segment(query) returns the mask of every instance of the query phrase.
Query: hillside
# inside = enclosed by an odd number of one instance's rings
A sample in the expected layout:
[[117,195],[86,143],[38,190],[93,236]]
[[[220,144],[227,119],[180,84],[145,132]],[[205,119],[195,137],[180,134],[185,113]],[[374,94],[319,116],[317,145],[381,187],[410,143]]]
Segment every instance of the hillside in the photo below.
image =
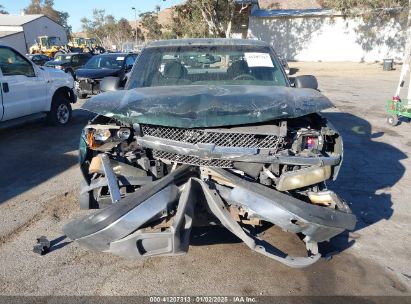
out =
[[316,0],[259,0],[259,4],[262,9],[307,9],[320,8],[322,7],[318,4]]
[[[306,9],[321,8],[321,7],[316,0],[259,0],[259,4],[261,9],[271,10],[272,9]],[[169,8],[166,8],[160,11],[158,16],[159,18],[159,22],[164,28],[171,22],[173,7]],[[129,21],[131,26],[135,29],[135,24],[134,20]],[[139,21],[137,21],[137,26],[141,28]],[[146,30],[142,29],[145,35]]]
[[[259,0],[259,4],[262,9],[304,9],[321,8],[321,7],[316,0]],[[165,26],[170,23],[173,8],[166,8],[159,12],[159,23]],[[134,28],[134,21],[130,21],[130,23]]]

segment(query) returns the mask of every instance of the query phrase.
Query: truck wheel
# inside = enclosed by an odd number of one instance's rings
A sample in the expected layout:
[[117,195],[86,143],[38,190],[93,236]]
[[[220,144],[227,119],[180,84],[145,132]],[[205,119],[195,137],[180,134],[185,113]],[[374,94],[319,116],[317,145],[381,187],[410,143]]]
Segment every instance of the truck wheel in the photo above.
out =
[[72,110],[70,103],[65,95],[61,94],[57,94],[53,99],[50,112],[48,113],[47,118],[48,122],[53,125],[61,125],[59,126],[65,125],[69,122],[71,118]]
[[396,115],[391,115],[387,117],[387,123],[391,125],[392,126],[397,126],[399,121],[398,116]]

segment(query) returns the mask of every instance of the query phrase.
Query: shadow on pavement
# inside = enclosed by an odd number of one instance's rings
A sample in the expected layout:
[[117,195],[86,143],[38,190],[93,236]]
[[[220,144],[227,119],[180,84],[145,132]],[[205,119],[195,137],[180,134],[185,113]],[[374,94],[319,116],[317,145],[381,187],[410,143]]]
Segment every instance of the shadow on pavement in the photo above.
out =
[[50,248],[49,252],[53,252],[54,251],[62,248],[72,243],[72,241],[68,241],[62,242],[68,237],[65,235],[63,235],[55,239],[50,241]]
[[220,244],[225,243],[223,244],[241,243],[242,241],[228,230],[224,227],[218,226],[209,226],[205,227],[193,227],[191,232],[190,239],[190,245],[195,246],[204,246],[209,245]]
[[[374,140],[384,135],[380,133],[372,133],[372,128],[368,121],[348,113],[326,113],[325,115],[340,132],[344,140],[344,161],[337,181],[327,185],[336,192],[350,204],[352,211],[357,217],[357,225],[354,232],[385,219],[386,220],[392,216],[393,212],[390,188],[398,182],[404,174],[405,169],[399,160],[406,159],[406,155],[392,145]],[[224,228],[215,226],[209,227],[194,228],[191,234],[190,245],[198,246],[222,243],[233,243],[242,242],[237,237]],[[329,242],[320,243],[320,252],[324,255],[340,252],[352,246],[355,241],[355,233],[350,234],[346,232],[335,237]],[[291,237],[281,237],[281,241],[291,241]]]
[[21,194],[63,172],[77,163],[77,152],[79,139],[82,128],[86,125],[87,121],[93,116],[90,113],[82,110],[73,110],[73,118],[69,125],[62,127],[57,127],[46,125],[43,119],[38,120],[28,123],[0,130],[0,171],[2,174],[0,176],[0,204],[16,196]]
[[[399,162],[407,158],[406,154],[389,144],[376,140],[384,134],[380,133],[372,133],[372,128],[368,121],[354,115],[340,112],[341,113],[326,113],[325,115],[342,134],[344,142],[344,161],[337,181],[330,183],[329,187],[335,191],[350,204],[352,211],[357,217],[357,224],[354,232],[383,220],[388,220],[393,214],[393,204],[390,192],[391,188],[401,179],[405,172],[405,167]],[[333,238],[330,243],[323,243],[321,247],[323,253],[336,251],[340,252],[352,246],[357,234],[352,233],[351,241],[347,232]]]

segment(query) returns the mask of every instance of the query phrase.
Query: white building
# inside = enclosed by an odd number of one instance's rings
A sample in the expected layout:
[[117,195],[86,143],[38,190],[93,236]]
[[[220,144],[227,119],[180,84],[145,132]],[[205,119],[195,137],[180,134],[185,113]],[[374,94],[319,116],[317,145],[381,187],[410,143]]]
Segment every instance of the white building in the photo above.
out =
[[27,53],[29,48],[34,44],[37,37],[40,36],[52,36],[59,37],[63,45],[67,43],[67,35],[65,29],[60,25],[51,19],[44,15],[26,15],[0,14],[0,41],[1,41],[10,45],[23,53]]
[[278,55],[288,60],[305,61],[338,61],[369,62],[381,61],[386,58],[392,58],[398,61],[402,61],[405,42],[405,32],[401,27],[397,18],[380,25],[375,19],[367,20],[361,17],[353,18],[344,18],[340,13],[329,10],[318,9],[292,10],[262,10],[255,7],[251,11],[249,18],[248,33],[248,38],[257,38],[273,45]]

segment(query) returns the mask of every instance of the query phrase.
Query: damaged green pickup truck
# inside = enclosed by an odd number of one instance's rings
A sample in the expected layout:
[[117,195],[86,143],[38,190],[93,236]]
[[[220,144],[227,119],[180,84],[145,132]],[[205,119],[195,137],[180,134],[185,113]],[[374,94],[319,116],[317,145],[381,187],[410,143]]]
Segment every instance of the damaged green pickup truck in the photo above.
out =
[[[213,39],[185,39],[153,42],[144,49],[134,67],[125,89],[116,91],[117,80],[113,78],[104,80],[101,85],[103,90],[113,90],[89,99],[82,108],[98,114],[83,130],[80,145],[80,164],[84,179],[80,196],[80,205],[82,209],[101,208],[90,216],[74,220],[63,227],[67,236],[92,249],[127,257],[141,257],[182,254],[188,251],[191,228],[196,225],[217,224],[224,226],[257,252],[292,267],[304,267],[316,262],[321,256],[316,243],[326,241],[344,231],[355,229],[356,219],[348,205],[326,186],[326,181],[337,177],[343,156],[343,143],[340,135],[318,112],[333,106],[327,98],[317,91],[317,82],[313,76],[298,76],[292,86],[272,48],[263,42],[252,40]],[[274,224],[289,232],[299,234],[307,247],[307,257],[293,257],[282,252],[253,233],[253,227]]]

